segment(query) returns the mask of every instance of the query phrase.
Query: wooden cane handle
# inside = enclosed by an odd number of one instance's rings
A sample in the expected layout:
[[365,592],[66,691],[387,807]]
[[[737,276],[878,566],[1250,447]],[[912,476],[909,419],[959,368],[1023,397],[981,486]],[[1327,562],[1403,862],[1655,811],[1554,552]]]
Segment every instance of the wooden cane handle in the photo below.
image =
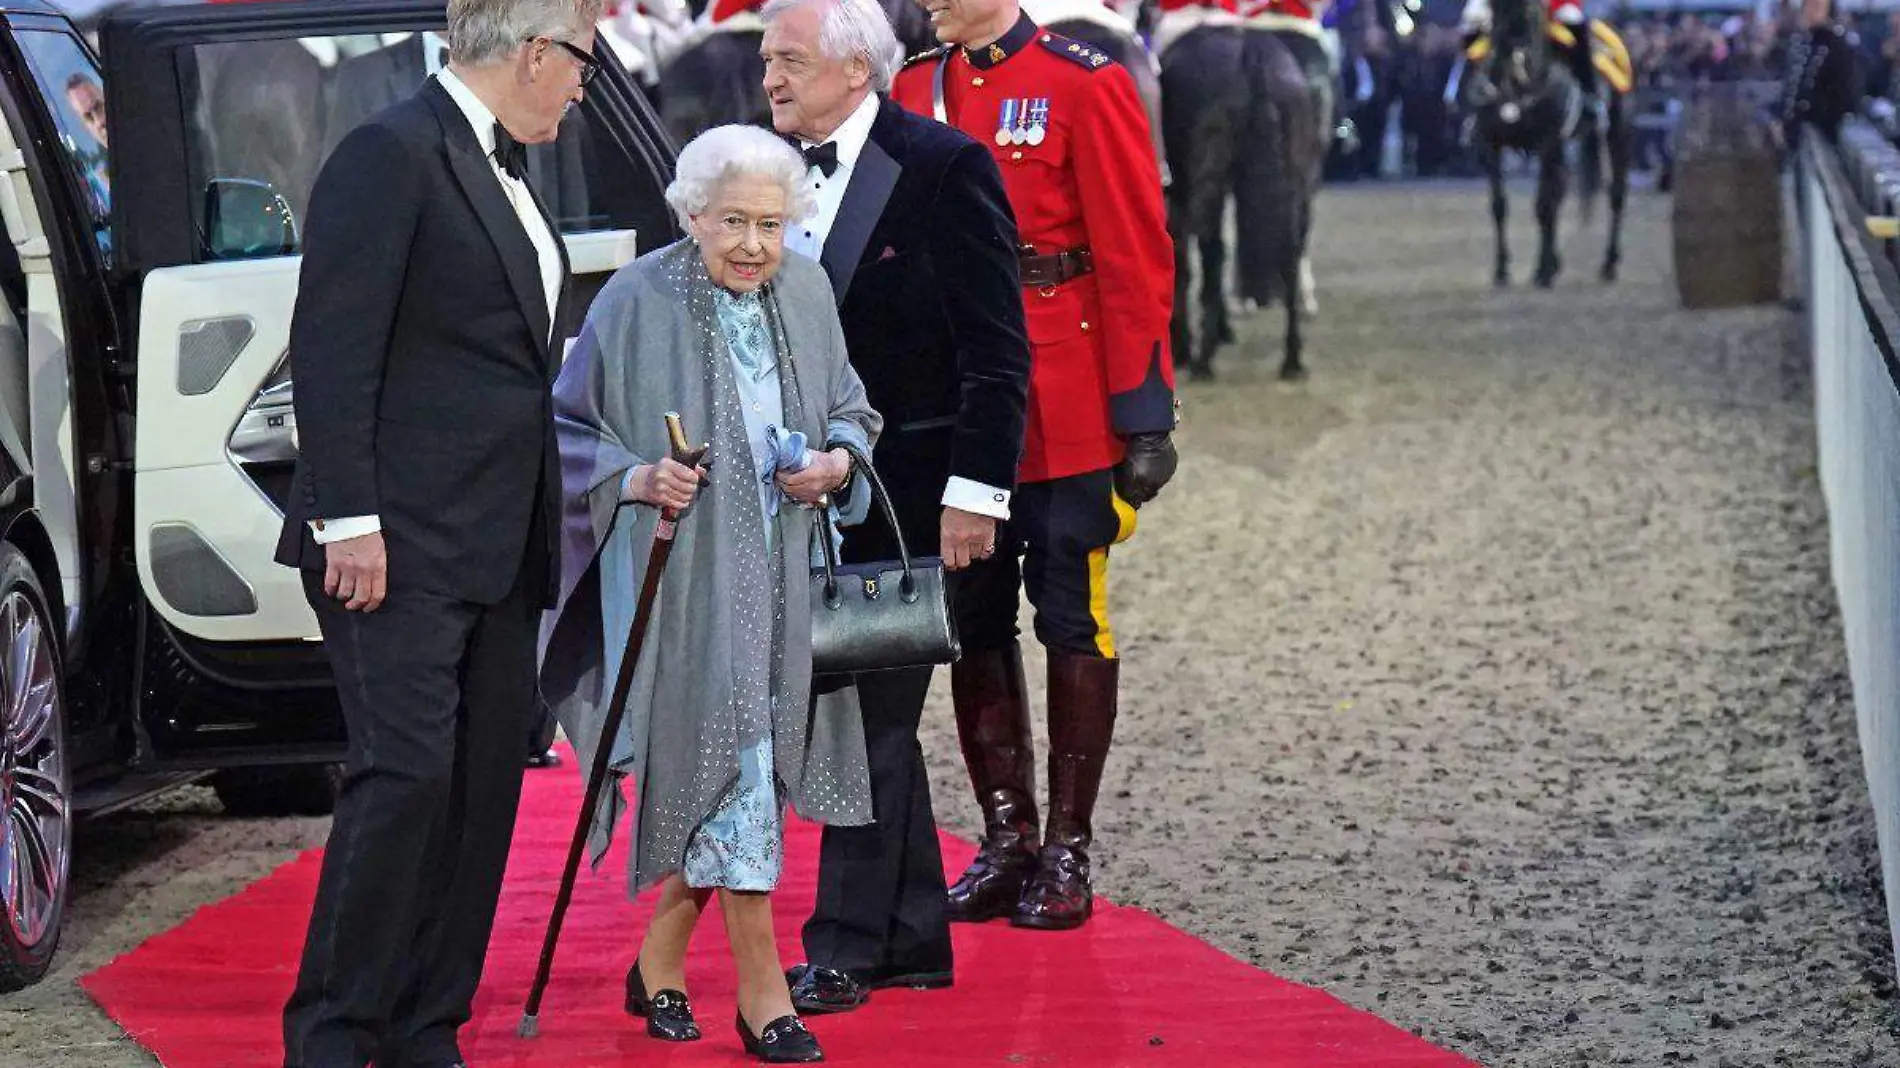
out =
[[664,415],[668,431],[672,460],[690,468],[695,468],[701,465],[710,449],[709,442],[696,447],[689,445],[681,418],[677,412],[668,411]]

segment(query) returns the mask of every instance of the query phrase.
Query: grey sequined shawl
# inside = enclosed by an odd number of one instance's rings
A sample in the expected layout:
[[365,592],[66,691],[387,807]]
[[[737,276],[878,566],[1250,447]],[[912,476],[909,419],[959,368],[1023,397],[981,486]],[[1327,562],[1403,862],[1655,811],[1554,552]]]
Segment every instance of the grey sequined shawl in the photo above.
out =
[[[806,817],[843,826],[869,823],[871,812],[862,727],[854,688],[811,698],[809,572],[812,512],[793,506],[779,508],[779,553],[768,553],[731,362],[714,313],[713,288],[696,245],[687,239],[643,256],[616,274],[598,296],[554,389],[562,472],[562,578],[558,605],[543,624],[541,666],[542,693],[575,745],[583,774],[590,770],[658,517],[655,508],[620,503],[624,473],[669,452],[663,413],[680,412],[690,440],[713,444],[711,482],[681,519],[612,757],[616,778],[597,811],[589,847],[597,864],[624,804],[619,779],[631,776],[637,797],[630,891],[637,893],[680,867],[692,833],[738,775],[739,724],[772,716],[777,774],[793,807]],[[787,426],[822,444],[829,428],[846,423],[873,441],[881,425],[848,361],[828,279],[815,263],[788,252],[767,293],[781,328],[781,381]]]

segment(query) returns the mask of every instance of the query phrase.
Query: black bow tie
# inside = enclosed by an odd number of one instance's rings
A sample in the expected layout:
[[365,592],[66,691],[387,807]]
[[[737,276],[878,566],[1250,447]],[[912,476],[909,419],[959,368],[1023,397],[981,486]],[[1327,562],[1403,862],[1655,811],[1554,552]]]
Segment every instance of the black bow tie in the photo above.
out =
[[494,127],[495,147],[491,154],[497,164],[510,176],[518,180],[525,180],[526,146],[517,141],[498,120]]
[[837,145],[831,141],[801,150],[807,167],[817,167],[826,178],[832,176],[839,165]]

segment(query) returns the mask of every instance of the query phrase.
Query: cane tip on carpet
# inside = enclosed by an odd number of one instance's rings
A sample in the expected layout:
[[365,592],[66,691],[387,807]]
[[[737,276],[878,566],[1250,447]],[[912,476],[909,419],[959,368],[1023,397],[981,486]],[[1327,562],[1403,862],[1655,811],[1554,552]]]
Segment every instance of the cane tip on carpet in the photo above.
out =
[[531,1039],[537,1037],[539,1033],[538,1020],[538,1015],[527,1014],[522,1017],[517,1029],[517,1036],[524,1039]]

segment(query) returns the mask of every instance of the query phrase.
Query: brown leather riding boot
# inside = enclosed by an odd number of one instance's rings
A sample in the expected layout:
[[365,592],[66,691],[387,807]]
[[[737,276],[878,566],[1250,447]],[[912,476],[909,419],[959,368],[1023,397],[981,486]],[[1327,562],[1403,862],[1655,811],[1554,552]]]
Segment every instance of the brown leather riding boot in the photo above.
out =
[[1049,655],[1048,694],[1051,749],[1049,772],[1049,819],[1035,874],[1026,886],[1012,921],[1015,926],[1056,930],[1080,927],[1093,912],[1088,849],[1092,840],[1091,819],[1112,737],[1117,708],[1118,660],[1050,651]]
[[985,819],[985,835],[979,852],[961,878],[948,891],[948,914],[951,921],[978,922],[1009,916],[1017,906],[1024,884],[1035,869],[1039,825],[1033,790],[1035,765],[1020,647],[1014,642],[1001,649],[965,653],[952,667],[953,693],[958,733],[970,778]]

